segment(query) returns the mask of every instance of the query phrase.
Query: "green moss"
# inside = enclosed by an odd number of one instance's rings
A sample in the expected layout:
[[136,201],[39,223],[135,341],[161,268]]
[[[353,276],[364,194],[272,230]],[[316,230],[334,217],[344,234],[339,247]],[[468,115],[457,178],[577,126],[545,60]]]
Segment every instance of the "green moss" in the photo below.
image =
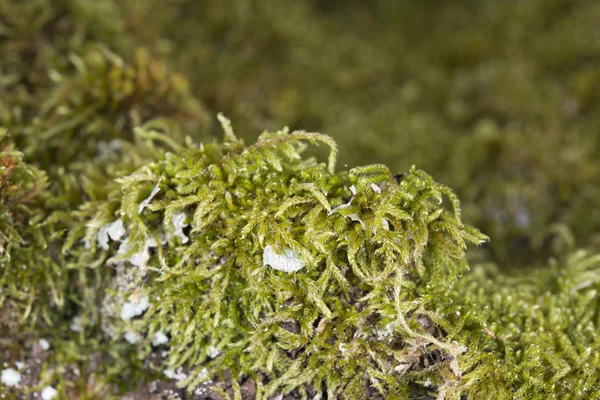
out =
[[[598,276],[599,220],[598,128],[597,21],[600,10],[596,1],[534,0],[523,3],[460,0],[449,4],[413,1],[335,2],[109,0],[0,0],[0,93],[0,200],[0,361],[5,369],[23,363],[19,388],[0,385],[0,394],[8,398],[35,396],[47,385],[58,389],[58,399],[186,396],[190,398],[266,398],[287,394],[295,398],[486,398],[527,399],[598,398]],[[466,251],[466,243],[480,243],[485,237],[469,225],[488,233],[492,241]],[[269,133],[284,125],[331,134],[281,131]],[[216,142],[209,134],[221,135],[217,118],[225,129],[225,140]],[[233,118],[236,136],[227,118],[210,116],[222,111]],[[47,350],[38,343],[42,337],[51,345]]]
[[0,282],[0,303],[5,311],[2,317],[3,325],[10,327],[18,326],[19,322],[18,314],[31,312],[31,291],[35,291],[41,282],[29,280],[27,269],[32,266],[23,255],[22,247],[27,246],[38,247],[43,240],[38,231],[30,227],[29,220],[36,215],[35,203],[41,192],[45,189],[47,182],[43,172],[23,161],[23,154],[15,149],[11,137],[6,130],[0,130],[0,265],[1,269]]
[[[180,383],[192,390],[214,377],[230,373],[234,382],[248,376],[256,380],[260,398],[309,386],[323,395],[361,397],[370,385],[384,396],[400,397],[418,391],[426,377],[447,392],[456,392],[461,369],[445,359],[459,358],[462,345],[447,340],[426,317],[432,306],[421,298],[419,288],[424,282],[459,275],[463,269],[465,242],[480,243],[485,236],[459,222],[460,211],[454,194],[415,168],[398,183],[387,168],[376,165],[357,168],[347,173],[334,173],[337,146],[326,136],[301,132],[263,133],[257,143],[245,149],[225,125],[229,138],[222,146],[206,145],[176,153],[166,153],[166,158],[118,180],[106,203],[93,205],[97,210],[87,224],[85,240],[113,263],[118,273],[134,278],[130,282],[116,281],[108,309],[117,316],[131,296],[150,299],[152,306],[144,322],[136,320],[110,327],[114,336],[133,331],[147,347],[155,331],[171,335],[166,363],[173,370],[183,366],[188,377]],[[263,262],[267,247],[300,258],[304,267],[298,272],[278,272]],[[102,251],[99,228],[118,220],[123,221],[126,233],[119,233],[120,247],[113,243],[107,252]],[[306,142],[325,142],[332,151],[327,165],[301,156]],[[173,235],[173,220],[179,212],[190,227],[188,234]],[[140,214],[140,205],[156,185],[160,191]],[[440,206],[445,194],[452,203],[449,210]],[[212,346],[221,354],[212,360],[207,351]],[[429,365],[427,373],[420,363]]]
[[24,227],[28,212],[27,204],[32,202],[46,186],[46,180],[44,174],[34,167],[23,162],[23,154],[15,149],[10,136],[6,130],[0,130],[0,203],[2,208],[0,211],[2,228],[0,232],[0,253],[2,262],[7,262],[11,257],[11,248],[22,243],[25,239],[19,234],[25,231]]
[[582,251],[574,251],[559,260],[553,260],[542,269],[527,276],[507,276],[499,272],[497,267],[490,265],[477,266],[459,282],[454,292],[448,292],[448,296],[455,301],[446,306],[452,313],[460,303],[461,309],[478,310],[476,327],[481,329],[463,329],[457,334],[479,352],[469,362],[479,367],[466,375],[468,394],[474,398],[523,399],[539,398],[556,399],[596,398],[599,394],[599,376],[598,371],[600,359],[596,351],[600,340],[597,330],[598,322],[598,269],[600,265],[600,256]]

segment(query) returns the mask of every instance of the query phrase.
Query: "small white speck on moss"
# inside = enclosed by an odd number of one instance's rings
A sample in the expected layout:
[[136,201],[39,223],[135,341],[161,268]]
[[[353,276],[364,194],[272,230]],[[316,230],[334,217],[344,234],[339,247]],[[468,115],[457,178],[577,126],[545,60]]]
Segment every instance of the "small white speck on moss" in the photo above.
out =
[[107,233],[111,240],[117,241],[121,239],[126,233],[123,223],[123,220],[120,218],[108,225],[107,229]]
[[265,247],[263,254],[263,263],[265,266],[269,266],[276,270],[283,271],[288,273],[292,272],[296,272],[305,267],[304,261],[300,258],[300,254],[296,251],[288,248],[283,248],[284,254],[277,254],[273,248],[269,245]]
[[208,354],[209,358],[213,359],[219,356],[221,353],[217,347],[211,345],[208,350]]
[[148,296],[144,296],[136,301],[136,299],[131,299],[127,302],[122,305],[120,316],[122,320],[129,320],[135,317],[140,315],[150,307]]
[[118,249],[117,254],[125,254],[132,250],[134,246],[133,245],[130,241],[129,236],[122,241],[121,242]]
[[[149,247],[155,247],[157,244],[154,239],[150,239],[145,242],[143,247],[140,251],[136,253],[131,255],[128,260],[132,265],[142,268],[145,268],[147,263],[150,258]],[[119,254],[125,254],[131,251],[134,247],[134,246],[127,237],[124,241],[122,241],[117,252]]]
[[79,317],[75,317],[73,320],[73,321],[70,326],[70,329],[75,332],[81,332],[82,329],[81,320]]
[[206,368],[202,368],[202,369],[198,375],[198,376],[200,379],[204,379],[208,378],[208,370]]
[[175,229],[174,235],[181,239],[183,244],[187,243],[189,239],[183,232],[183,228],[187,226],[185,222],[187,216],[184,212],[180,212],[173,215],[171,221]]
[[143,250],[139,252],[134,254],[129,258],[129,262],[133,265],[139,267],[145,267],[150,258],[150,255],[147,248],[144,248]]
[[160,178],[158,182],[156,185],[153,189],[148,197],[139,204],[138,209],[138,214],[141,214],[143,211],[149,204],[152,200],[158,193],[160,190],[160,186],[159,188],[160,182]]
[[21,380],[21,374],[17,371],[11,368],[7,368],[9,369],[4,369],[1,373],[0,380],[3,384],[9,387],[18,387],[19,384]]
[[109,224],[102,226],[99,230],[97,234],[97,240],[100,245],[104,250],[108,250],[108,246],[109,238],[115,241],[120,240],[126,233],[123,224],[123,220],[120,218],[115,221]]
[[175,371],[168,369],[164,371],[164,374],[167,378],[179,381],[183,380],[187,378],[187,374],[183,372],[181,367],[176,371]]
[[356,196],[357,192],[356,187],[353,185],[349,187],[350,193],[351,191],[351,196],[350,200],[346,203],[336,207],[331,210],[330,215],[335,213],[350,206],[354,200]]
[[158,243],[155,238],[150,238],[146,240],[145,247],[151,248],[155,248],[158,247]]
[[394,372],[398,373],[402,375],[403,375],[410,369],[411,365],[412,364],[406,363],[402,363],[394,367]]
[[166,344],[169,340],[167,336],[161,331],[157,331],[154,335],[152,343],[153,346],[159,346],[163,344]]
[[57,390],[50,386],[48,386],[44,388],[41,393],[41,396],[43,400],[51,400],[55,398],[57,394]]
[[38,342],[40,346],[43,350],[48,350],[50,346],[49,342],[45,339],[43,338],[38,341]]
[[127,332],[126,332],[124,336],[126,341],[130,343],[130,344],[134,344],[138,343],[139,339],[137,334],[135,332],[129,331]]
[[391,322],[387,324],[386,325],[383,330],[379,329],[376,329],[375,332],[377,336],[380,340],[385,340],[389,342],[392,341],[393,336],[394,332],[394,324],[395,323]]
[[99,141],[97,145],[97,152],[96,157],[98,161],[105,161],[109,159],[112,155],[117,153],[122,146],[122,140],[118,139],[114,139],[109,142],[103,141]]

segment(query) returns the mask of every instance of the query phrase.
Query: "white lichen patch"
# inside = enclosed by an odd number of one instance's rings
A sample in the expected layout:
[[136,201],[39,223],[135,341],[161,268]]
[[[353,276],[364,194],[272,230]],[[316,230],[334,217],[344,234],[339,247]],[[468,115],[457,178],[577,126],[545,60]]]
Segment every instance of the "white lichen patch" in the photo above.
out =
[[41,395],[42,400],[51,400],[55,398],[57,394],[57,390],[50,386],[47,386],[42,390]]
[[40,346],[43,350],[48,350],[50,346],[49,342],[45,339],[43,338],[38,341],[38,342]]
[[18,387],[21,380],[21,374],[17,371],[11,368],[6,368],[8,369],[5,369],[1,372],[0,381],[5,385],[9,387]]
[[108,250],[109,246],[108,244],[109,238],[115,241],[120,240],[126,233],[123,223],[123,220],[120,218],[115,221],[109,224],[102,226],[99,230],[97,234],[97,240],[100,245],[104,250]]
[[150,306],[148,296],[144,296],[138,299],[132,298],[127,302],[122,305],[120,316],[122,320],[126,321],[140,315],[147,310]]
[[277,254],[273,248],[269,245],[265,247],[263,254],[263,263],[265,266],[269,266],[276,270],[283,271],[288,273],[292,272],[296,272],[305,267],[305,262],[300,258],[300,254],[296,251],[288,248],[283,248],[284,254]]
[[167,336],[161,331],[157,331],[154,335],[153,337],[152,344],[154,346],[160,346],[160,345],[168,343],[169,340]]
[[139,204],[138,209],[138,214],[141,214],[143,211],[149,204],[152,200],[158,193],[160,190],[160,179],[153,189],[148,197]]
[[189,239],[183,232],[183,228],[187,226],[185,222],[187,216],[184,212],[180,212],[173,215],[171,221],[175,230],[174,233],[175,236],[180,238],[183,244],[187,243]]

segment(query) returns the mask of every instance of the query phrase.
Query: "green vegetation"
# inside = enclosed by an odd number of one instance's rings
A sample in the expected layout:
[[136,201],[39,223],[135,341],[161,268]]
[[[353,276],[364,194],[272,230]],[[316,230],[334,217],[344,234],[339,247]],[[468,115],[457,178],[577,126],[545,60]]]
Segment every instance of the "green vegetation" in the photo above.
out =
[[471,1],[361,1],[131,0],[0,0],[0,397],[58,399],[326,399],[575,399],[600,397],[600,211],[600,147],[599,2],[591,0]]

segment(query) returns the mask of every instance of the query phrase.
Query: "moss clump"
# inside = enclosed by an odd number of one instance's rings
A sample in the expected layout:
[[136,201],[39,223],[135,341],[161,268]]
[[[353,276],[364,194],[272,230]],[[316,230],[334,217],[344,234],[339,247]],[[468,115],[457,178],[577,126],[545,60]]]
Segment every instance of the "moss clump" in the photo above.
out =
[[[326,136],[302,132],[263,133],[256,144],[246,148],[233,135],[226,120],[227,139],[223,145],[207,145],[166,154],[165,158],[115,181],[106,202],[86,206],[86,243],[115,266],[117,276],[127,276],[129,280],[116,280],[105,303],[105,312],[116,316],[106,329],[116,339],[122,334],[146,348],[158,331],[171,337],[165,364],[171,371],[183,367],[180,384],[191,390],[220,390],[209,382],[229,375],[237,398],[243,378],[254,379],[259,399],[296,390],[306,395],[308,389],[332,398],[342,394],[353,399],[373,390],[386,398],[419,394],[425,381],[448,393],[459,393],[461,344],[447,339],[429,316],[434,308],[420,293],[427,281],[444,279],[463,273],[465,242],[481,243],[485,236],[462,224],[455,195],[422,172],[413,168],[399,183],[386,167],[374,165],[334,174],[337,146]],[[307,142],[324,142],[332,148],[328,165],[301,156]],[[277,264],[291,257],[300,260],[300,271],[277,271]],[[149,298],[152,304],[143,321],[130,318],[145,309]],[[270,251],[281,256],[265,266]],[[450,210],[442,205],[444,195],[448,196]],[[107,231],[112,244],[107,245],[102,228]]]

